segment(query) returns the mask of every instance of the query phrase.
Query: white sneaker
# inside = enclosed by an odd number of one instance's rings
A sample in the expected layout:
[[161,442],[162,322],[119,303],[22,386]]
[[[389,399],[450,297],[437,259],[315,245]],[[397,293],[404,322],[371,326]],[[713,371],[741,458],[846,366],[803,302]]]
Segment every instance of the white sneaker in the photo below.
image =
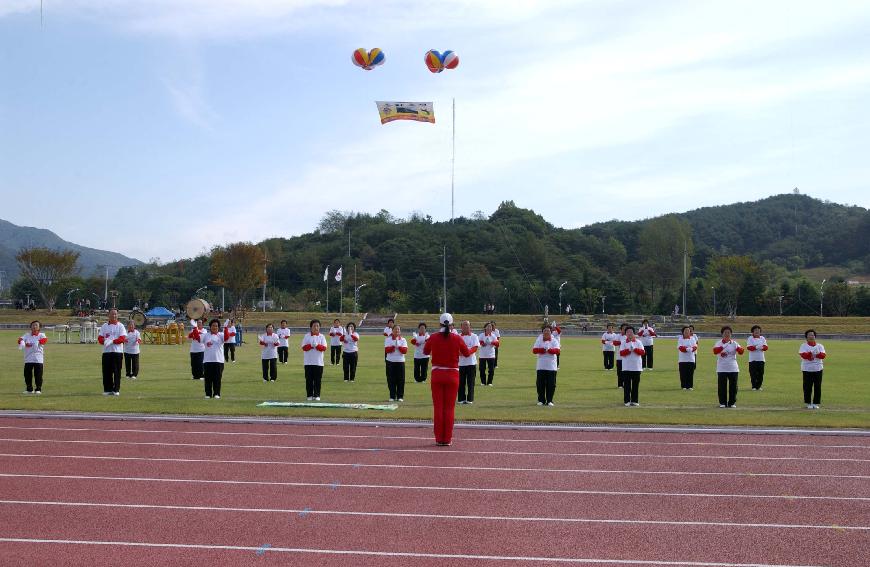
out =
[[211,396],[206,395],[205,398],[206,399],[211,399]]
[[639,407],[640,404],[636,402],[632,402],[632,404],[631,405],[635,407]]
[[307,397],[308,402],[309,401],[312,401],[313,399],[313,397]]
[[116,392],[113,392],[113,396],[120,396],[120,393],[118,391],[114,391]]
[[42,394],[41,390],[35,390],[34,393],[36,395],[40,395]]
[[[22,394],[27,395],[31,395],[34,393],[31,391],[23,391]],[[107,393],[104,393],[104,395],[107,395]]]
[[761,387],[760,387],[756,390],[761,391],[764,389]]
[[729,406],[729,408],[734,409],[736,409],[737,405],[736,407],[736,404],[731,404],[733,405]]
[[398,402],[402,402],[404,401],[403,398],[399,398],[398,401]]
[[[631,405],[631,403],[624,403],[625,408],[626,407],[630,407]],[[722,407],[721,405],[720,407]]]
[[719,408],[726,408],[726,405],[725,404],[721,404],[720,403]]
[[688,390],[693,391],[693,388],[691,387],[689,388],[688,389]]
[[553,407],[554,405],[554,403],[553,402],[549,402],[547,405],[550,407]]
[[543,406],[544,404],[544,403],[539,401],[538,403],[537,401],[537,405],[539,406]]
[[813,404],[807,404],[807,409],[814,409],[814,408]]
[[[113,394],[110,392],[103,392],[103,394],[101,395],[108,396]],[[24,393],[28,393],[30,392],[26,392]]]
[[393,402],[397,401],[393,398],[391,398],[387,401]]
[[220,399],[220,395],[215,395],[214,398],[219,399]]
[[473,401],[467,401],[466,404],[473,404]]
[[315,401],[319,401],[322,399],[319,397],[315,397],[314,399]]
[[137,380],[137,376],[133,375],[135,376],[132,376],[133,381],[134,380]]

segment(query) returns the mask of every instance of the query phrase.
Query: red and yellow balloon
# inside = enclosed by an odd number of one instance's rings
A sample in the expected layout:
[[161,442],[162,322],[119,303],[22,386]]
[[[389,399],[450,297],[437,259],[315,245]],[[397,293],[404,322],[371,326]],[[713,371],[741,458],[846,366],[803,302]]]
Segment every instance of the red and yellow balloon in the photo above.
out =
[[353,64],[365,70],[371,70],[375,67],[384,64],[385,56],[381,48],[374,48],[367,52],[365,48],[359,48],[354,51],[352,55],[352,60]]
[[459,63],[458,55],[449,50],[442,53],[435,50],[428,50],[424,56],[424,60],[431,73],[439,73],[446,69],[455,69]]

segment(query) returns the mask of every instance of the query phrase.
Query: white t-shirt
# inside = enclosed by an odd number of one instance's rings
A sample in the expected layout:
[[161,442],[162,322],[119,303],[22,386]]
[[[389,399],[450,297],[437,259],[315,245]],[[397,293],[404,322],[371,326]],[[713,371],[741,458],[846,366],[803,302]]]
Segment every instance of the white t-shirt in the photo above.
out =
[[[737,360],[737,356],[743,352],[743,348],[733,339],[727,343],[723,343],[721,339],[714,344],[714,352],[717,357],[717,372],[728,373],[739,372],[739,368]],[[722,348],[721,352],[716,353],[719,348]]]
[[203,327],[195,327],[188,336],[191,340],[190,353],[200,353],[204,352],[205,348],[204,346],[196,336],[195,331],[200,335],[204,334],[208,330]]
[[478,337],[480,345],[479,354],[479,358],[484,359],[495,359],[495,345],[498,341],[498,338],[492,333],[487,336],[485,332],[479,334]]
[[[634,349],[640,349],[645,352],[644,346],[641,340],[640,341],[637,337],[632,341],[623,340],[619,348],[623,371],[643,371],[643,364],[642,355],[636,353]],[[621,352],[627,349],[630,351],[626,356],[622,356]]]
[[[696,342],[692,336],[688,338],[679,337],[677,341],[678,355],[678,363],[689,362],[695,362],[696,356]],[[687,352],[684,352],[679,348],[684,346]]]
[[613,342],[615,340],[619,340],[620,334],[613,332],[604,332],[601,337],[602,345],[602,351],[607,352],[612,352],[617,349],[614,347]]
[[749,350],[748,358],[749,362],[765,362],[765,357],[763,347],[767,346],[767,342],[764,336],[761,336],[756,339],[753,335],[747,338],[747,348],[752,346],[756,347],[755,350]]
[[200,334],[200,342],[205,346],[203,363],[225,363],[223,350],[224,338],[224,331],[220,330],[215,334],[213,334],[208,330]]
[[261,357],[264,360],[277,358],[277,349],[280,344],[280,336],[276,333],[272,333],[271,335],[267,334],[259,335],[258,340],[262,348]]
[[801,370],[808,372],[817,372],[823,370],[823,363],[822,359],[817,358],[818,355],[826,352],[822,344],[817,342],[816,344],[812,346],[805,342],[799,347],[799,353],[807,352],[812,353],[812,359],[810,360],[801,359]]
[[427,332],[420,336],[419,332],[412,335],[412,345],[415,347],[414,356],[415,359],[420,359],[429,358],[429,356],[424,353],[425,342],[429,340],[430,334]]
[[44,343],[48,341],[46,335],[41,332],[34,336],[31,330],[19,338],[24,352],[24,363],[33,363],[44,364]]
[[126,335],[126,339],[124,345],[124,354],[140,354],[141,334],[137,329],[133,331],[128,331]]
[[647,327],[642,327],[638,330],[636,335],[640,340],[644,347],[654,345],[654,337],[657,337],[655,330],[652,326],[645,326]]
[[323,351],[321,351],[316,348],[318,345],[327,346],[326,339],[321,332],[314,336],[309,332],[303,336],[300,346],[304,348],[307,345],[312,345],[311,349],[307,351],[303,350],[303,365],[309,365],[324,366],[324,356]]
[[[535,353],[537,358],[536,366],[536,370],[540,370],[557,371],[557,363],[556,354],[552,354],[548,352],[542,353]],[[542,334],[537,337],[533,346],[533,350],[542,348],[548,351],[551,349],[560,349],[560,341],[554,334],[549,341],[545,341]]]
[[279,347],[289,347],[289,340],[288,340],[291,335],[290,328],[280,328],[275,331],[279,338]]
[[394,347],[393,351],[386,354],[386,360],[390,362],[405,362],[405,354],[407,351],[407,342],[405,338],[400,336],[396,337],[390,336],[386,337],[384,341],[385,349],[389,347]]
[[103,346],[103,353],[123,353],[124,347],[124,343],[123,342],[116,344],[115,341],[121,337],[126,338],[126,329],[124,325],[119,322],[111,324],[107,322],[102,325],[100,329],[100,336],[102,336],[104,341]]
[[466,335],[460,334],[460,336],[465,343],[469,350],[474,349],[476,350],[469,357],[465,357],[460,354],[459,361],[459,367],[476,365],[477,361],[477,356],[476,352],[480,345],[479,337],[473,333]]
[[341,346],[341,337],[344,332],[344,328],[340,326],[334,326],[329,329],[330,346]]
[[342,342],[343,352],[348,353],[353,353],[358,352],[359,348],[359,335],[355,331],[350,333],[346,332],[342,336]]

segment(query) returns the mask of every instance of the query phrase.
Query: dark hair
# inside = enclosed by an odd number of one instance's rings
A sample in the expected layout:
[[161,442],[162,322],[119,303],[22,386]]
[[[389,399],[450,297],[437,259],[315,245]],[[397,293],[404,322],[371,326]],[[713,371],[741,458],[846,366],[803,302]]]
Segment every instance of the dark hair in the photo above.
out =
[[541,328],[542,332],[546,329],[550,329],[552,333],[552,326],[548,323],[544,323]]
[[606,325],[606,327],[613,327],[614,325],[615,324],[611,322],[607,322]]
[[282,323],[287,323],[287,320],[285,319],[283,319],[279,322]]
[[29,326],[30,326],[31,328],[34,323],[38,323],[40,326],[41,328],[41,322],[38,320],[33,320],[35,321],[31,321]]
[[757,325],[753,325],[750,330],[751,333],[755,331],[755,329],[758,329],[760,331],[761,331],[761,327],[760,326],[756,324]]
[[808,329],[804,334],[805,338],[808,338],[809,333],[813,333],[814,337],[816,336],[816,331],[813,329]]
[[694,325],[690,324],[688,327],[692,330],[696,329],[695,328]]
[[725,330],[731,331],[733,334],[733,330],[730,326],[726,325],[727,326],[723,326],[720,330],[720,335],[724,334]]
[[387,321],[387,325],[388,324],[391,322],[395,324],[395,320],[393,318],[389,318]]
[[312,319],[309,324],[309,329],[311,329],[316,322],[319,326],[321,323],[319,319]]
[[208,326],[210,328],[212,324],[213,324],[217,323],[220,328],[220,323],[219,319],[215,318],[214,318],[209,321]]
[[619,327],[620,331],[624,331],[625,328],[629,326],[629,325],[625,323],[621,323]]
[[442,323],[441,324],[441,330],[439,331],[443,336],[444,338],[448,338],[451,333],[450,332],[450,324],[452,323],[444,322]]
[[497,327],[496,326],[496,322],[493,320],[489,322],[492,324],[493,328]]
[[349,322],[345,327],[345,331],[346,329],[349,333],[350,331],[350,327],[353,326],[355,332],[356,328],[356,327],[355,323],[351,322]]
[[643,319],[642,322],[642,324],[648,324],[649,322],[649,320],[647,319]]
[[337,319],[334,319],[333,323],[335,324],[336,322],[340,323],[340,319],[336,318]]
[[265,325],[264,329],[267,329],[271,326],[273,329],[274,331],[274,324],[270,322]]
[[627,332],[630,328],[632,332],[633,333],[637,332],[636,331],[635,328],[631,325],[625,325],[624,332]]
[[425,329],[428,329],[427,324],[426,326],[425,322],[420,322],[418,325],[418,331],[421,326]]
[[681,336],[686,330],[690,330],[690,327],[688,326],[683,326],[681,329]]

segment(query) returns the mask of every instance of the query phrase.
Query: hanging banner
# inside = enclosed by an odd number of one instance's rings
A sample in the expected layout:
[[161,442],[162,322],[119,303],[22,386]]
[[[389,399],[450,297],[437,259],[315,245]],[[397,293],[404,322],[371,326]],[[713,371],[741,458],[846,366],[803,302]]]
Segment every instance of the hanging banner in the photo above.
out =
[[433,102],[407,102],[385,101],[376,101],[377,106],[382,124],[399,120],[408,120],[432,123],[435,123],[434,110]]

